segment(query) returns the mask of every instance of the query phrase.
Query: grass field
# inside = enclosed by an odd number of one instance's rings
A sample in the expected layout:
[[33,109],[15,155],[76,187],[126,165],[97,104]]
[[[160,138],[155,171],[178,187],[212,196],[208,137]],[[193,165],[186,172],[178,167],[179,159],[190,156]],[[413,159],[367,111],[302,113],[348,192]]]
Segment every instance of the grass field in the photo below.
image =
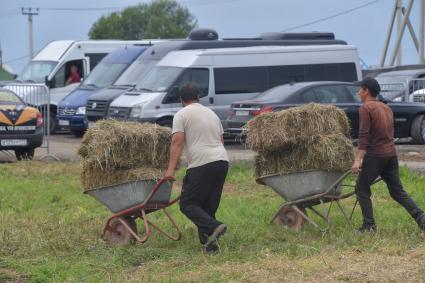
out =
[[[332,215],[333,223],[325,234],[310,225],[298,232],[268,222],[282,202],[281,198],[269,188],[255,184],[251,167],[243,163],[234,164],[229,173],[217,217],[229,226],[228,232],[220,241],[220,255],[204,255],[198,242],[196,228],[179,212],[177,205],[170,208],[182,230],[184,236],[180,242],[173,242],[155,233],[144,246],[140,244],[124,247],[108,246],[100,237],[105,221],[110,214],[108,210],[91,197],[83,194],[79,182],[79,166],[72,163],[19,162],[11,164],[0,164],[0,282],[225,282],[333,282],[337,281],[362,282],[425,282],[425,238],[409,215],[390,198],[385,186],[379,183],[374,190],[373,198],[379,230],[378,234],[357,236],[338,212]],[[414,174],[402,167],[401,174],[406,189],[421,207],[425,207],[425,178]],[[167,224],[161,214],[155,213],[151,216],[160,224]],[[354,197],[343,201],[347,210],[354,204]],[[354,220],[356,224],[360,225],[360,211],[356,210]],[[180,181],[183,174],[182,170],[177,174]]]

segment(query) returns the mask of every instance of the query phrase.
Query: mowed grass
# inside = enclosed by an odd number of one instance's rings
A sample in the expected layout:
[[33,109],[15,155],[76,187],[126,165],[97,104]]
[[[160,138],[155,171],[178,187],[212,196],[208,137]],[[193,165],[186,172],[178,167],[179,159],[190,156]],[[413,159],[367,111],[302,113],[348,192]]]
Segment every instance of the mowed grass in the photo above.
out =
[[[384,185],[379,183],[374,189],[373,199],[379,230],[377,235],[356,236],[338,211],[333,210],[331,228],[324,233],[310,225],[297,232],[269,222],[283,201],[272,189],[255,183],[252,168],[244,163],[233,164],[229,173],[217,217],[228,225],[229,230],[220,241],[220,255],[207,255],[202,252],[194,225],[181,214],[177,205],[169,209],[180,225],[183,235],[180,241],[174,242],[154,232],[147,243],[123,247],[110,246],[101,239],[102,230],[110,212],[94,199],[83,193],[79,183],[79,166],[73,163],[18,162],[11,164],[0,164],[0,281],[39,282],[280,282],[332,282],[336,281],[371,282],[424,282],[425,238],[409,215],[391,199]],[[425,178],[414,174],[402,167],[401,174],[406,189],[421,207],[425,207]],[[152,220],[165,227],[167,223],[161,213],[150,214]],[[348,211],[354,203],[354,197],[343,201],[344,206]],[[360,226],[360,212],[357,208],[354,215],[354,222]],[[178,179],[182,178],[184,171],[179,170]]]

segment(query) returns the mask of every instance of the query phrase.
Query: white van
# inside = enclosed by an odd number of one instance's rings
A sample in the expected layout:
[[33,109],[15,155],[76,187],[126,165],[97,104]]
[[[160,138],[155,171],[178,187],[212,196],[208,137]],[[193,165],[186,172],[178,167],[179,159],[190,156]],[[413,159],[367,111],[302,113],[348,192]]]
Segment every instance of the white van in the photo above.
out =
[[[113,40],[85,40],[81,41],[69,40],[61,40],[59,41],[53,41],[49,43],[39,52],[36,55],[17,78],[17,82],[21,82],[27,85],[33,83],[45,83],[50,89],[51,118],[55,119],[58,102],[78,86],[80,82],[66,85],[66,81],[70,74],[71,65],[77,66],[79,74],[82,79],[86,78],[90,72],[104,56],[119,47],[123,47],[127,45],[150,45],[154,43],[150,40],[131,41]],[[28,87],[23,88],[21,92],[16,86],[14,89],[26,102],[26,96],[30,96],[31,92]],[[40,106],[48,102],[41,100],[36,103],[33,101],[27,101],[36,106]]]
[[362,79],[357,50],[353,45],[312,45],[310,46],[261,46],[253,47],[174,51],[165,56],[140,82],[133,91],[120,96],[112,102],[108,114],[109,118],[154,122],[164,125],[171,126],[174,114],[181,108],[178,91],[180,87],[190,82],[196,84],[201,90],[200,102],[214,110],[223,122],[227,117],[232,102],[251,98],[259,93],[275,86],[291,82],[308,81],[346,81],[350,82]]

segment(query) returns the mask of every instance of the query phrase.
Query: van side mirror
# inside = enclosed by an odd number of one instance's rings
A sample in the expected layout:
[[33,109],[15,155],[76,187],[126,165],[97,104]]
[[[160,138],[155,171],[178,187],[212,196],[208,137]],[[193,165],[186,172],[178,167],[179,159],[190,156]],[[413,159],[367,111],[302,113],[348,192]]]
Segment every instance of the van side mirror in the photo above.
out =
[[175,86],[171,87],[167,94],[164,98],[162,102],[162,103],[167,104],[172,103],[176,103],[180,102],[180,90],[178,86]]
[[54,88],[56,83],[55,82],[55,78],[53,78],[50,80],[48,80],[48,76],[45,76],[45,83],[48,88]]

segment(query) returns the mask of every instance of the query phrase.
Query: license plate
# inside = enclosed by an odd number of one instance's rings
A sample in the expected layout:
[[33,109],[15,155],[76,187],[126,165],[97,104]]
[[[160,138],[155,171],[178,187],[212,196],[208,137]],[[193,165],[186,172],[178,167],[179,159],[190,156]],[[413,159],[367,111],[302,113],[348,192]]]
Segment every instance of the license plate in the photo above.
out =
[[93,128],[95,126],[95,122],[91,121],[88,121],[88,128]]
[[68,120],[59,120],[59,125],[62,126],[69,126],[70,125],[70,121]]
[[25,139],[5,139],[1,140],[1,146],[27,146],[27,140]]
[[235,115],[238,116],[247,116],[249,115],[249,111],[247,110],[239,110],[235,112]]

